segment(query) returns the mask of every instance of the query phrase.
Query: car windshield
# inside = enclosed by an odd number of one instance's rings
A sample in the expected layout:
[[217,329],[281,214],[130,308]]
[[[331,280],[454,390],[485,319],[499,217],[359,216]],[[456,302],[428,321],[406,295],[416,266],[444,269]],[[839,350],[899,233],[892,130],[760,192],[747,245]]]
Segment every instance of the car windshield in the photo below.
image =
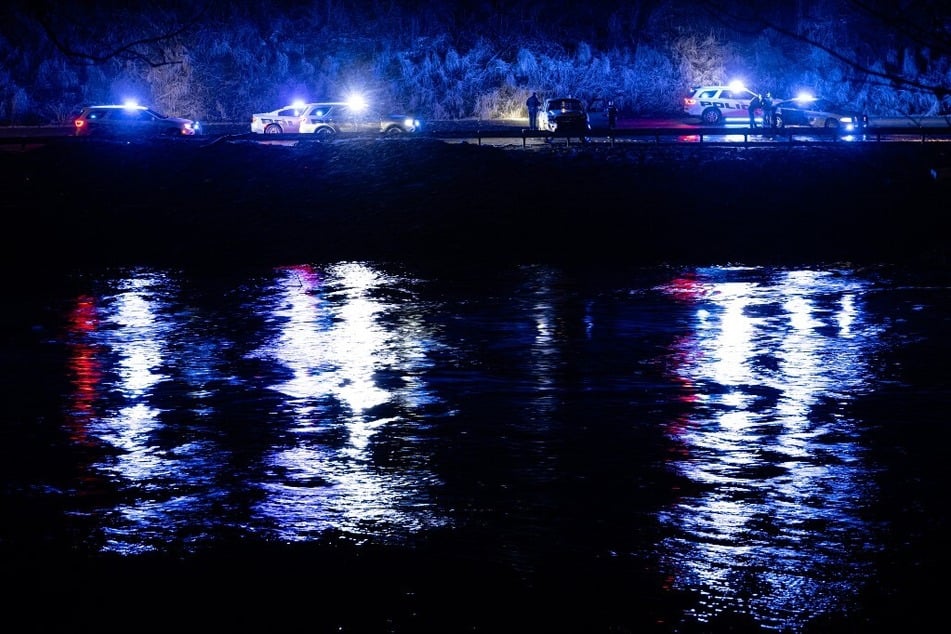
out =
[[835,112],[841,109],[835,104],[826,99],[818,98],[809,98],[807,99],[798,99],[791,101],[794,106],[806,110],[828,112]]
[[572,110],[578,110],[582,109],[581,102],[576,99],[558,99],[550,101],[549,109]]

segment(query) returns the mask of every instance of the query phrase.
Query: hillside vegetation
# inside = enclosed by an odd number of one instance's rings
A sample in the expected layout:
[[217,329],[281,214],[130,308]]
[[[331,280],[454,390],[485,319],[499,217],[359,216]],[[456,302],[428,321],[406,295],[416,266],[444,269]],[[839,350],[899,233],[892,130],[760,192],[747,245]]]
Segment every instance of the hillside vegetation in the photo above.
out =
[[743,80],[751,89],[784,97],[805,89],[842,102],[852,102],[875,116],[951,113],[951,49],[947,37],[951,5],[934,2],[907,3],[805,0],[789,6],[754,6],[737,1],[611,0],[600,2],[389,0],[263,0],[249,5],[227,2],[91,2],[54,4],[32,0],[11,0],[0,12],[0,124],[64,122],[79,106],[135,98],[168,113],[209,122],[245,121],[251,113],[271,110],[297,99],[340,99],[357,90],[383,109],[413,113],[427,119],[524,117],[524,102],[531,93],[613,98],[625,115],[680,113],[682,98],[689,86]]

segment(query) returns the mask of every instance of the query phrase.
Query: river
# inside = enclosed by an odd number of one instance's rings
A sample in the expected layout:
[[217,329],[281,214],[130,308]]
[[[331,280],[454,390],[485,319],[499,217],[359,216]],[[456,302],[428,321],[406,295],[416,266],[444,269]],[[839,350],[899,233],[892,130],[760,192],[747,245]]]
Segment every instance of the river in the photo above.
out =
[[374,262],[343,261],[211,274],[159,268],[116,268],[75,272],[8,302],[4,323],[3,526],[0,539],[15,606],[28,606],[37,630],[74,626],[139,632],[190,623],[193,628],[306,626],[336,631],[815,632],[906,625],[941,617],[926,583],[946,569],[948,521],[946,453],[950,287],[942,271],[894,267],[669,267],[573,269],[538,265],[433,270]]

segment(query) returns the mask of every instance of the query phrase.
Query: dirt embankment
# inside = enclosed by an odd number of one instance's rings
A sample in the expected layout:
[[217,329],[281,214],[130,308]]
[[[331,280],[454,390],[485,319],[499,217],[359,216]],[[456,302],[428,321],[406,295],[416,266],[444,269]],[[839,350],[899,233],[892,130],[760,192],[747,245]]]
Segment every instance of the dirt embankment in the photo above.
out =
[[931,168],[949,163],[940,143],[821,143],[805,146],[722,147],[703,144],[617,143],[613,148],[606,144],[491,147],[418,138],[338,141],[295,145],[225,142],[207,144],[68,142],[24,152],[0,154],[7,222],[5,252],[18,260],[57,264],[278,264],[346,259],[547,262],[623,261],[638,264],[671,263],[777,263],[945,261],[948,252],[942,217],[951,179],[933,178]]

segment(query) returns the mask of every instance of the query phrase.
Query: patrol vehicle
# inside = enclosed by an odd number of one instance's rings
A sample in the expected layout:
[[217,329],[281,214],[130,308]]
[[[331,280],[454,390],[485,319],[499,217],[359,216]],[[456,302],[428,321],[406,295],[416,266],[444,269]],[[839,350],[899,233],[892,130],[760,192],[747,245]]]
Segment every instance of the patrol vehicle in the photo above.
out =
[[853,106],[845,106],[837,104],[828,99],[802,94],[795,98],[778,102],[776,106],[775,123],[777,127],[782,128],[788,126],[806,126],[838,129],[849,132],[858,131],[868,127],[868,115]]
[[201,124],[195,120],[165,115],[151,108],[133,103],[101,105],[84,107],[74,119],[74,135],[79,136],[136,137],[177,136],[191,136],[203,134]]
[[[735,85],[693,86],[689,95],[684,98],[684,112],[689,115],[699,117],[703,125],[720,125],[730,121],[749,121],[749,105],[751,100],[758,95],[743,86]],[[755,113],[757,121],[761,120],[762,111],[758,108]]]

